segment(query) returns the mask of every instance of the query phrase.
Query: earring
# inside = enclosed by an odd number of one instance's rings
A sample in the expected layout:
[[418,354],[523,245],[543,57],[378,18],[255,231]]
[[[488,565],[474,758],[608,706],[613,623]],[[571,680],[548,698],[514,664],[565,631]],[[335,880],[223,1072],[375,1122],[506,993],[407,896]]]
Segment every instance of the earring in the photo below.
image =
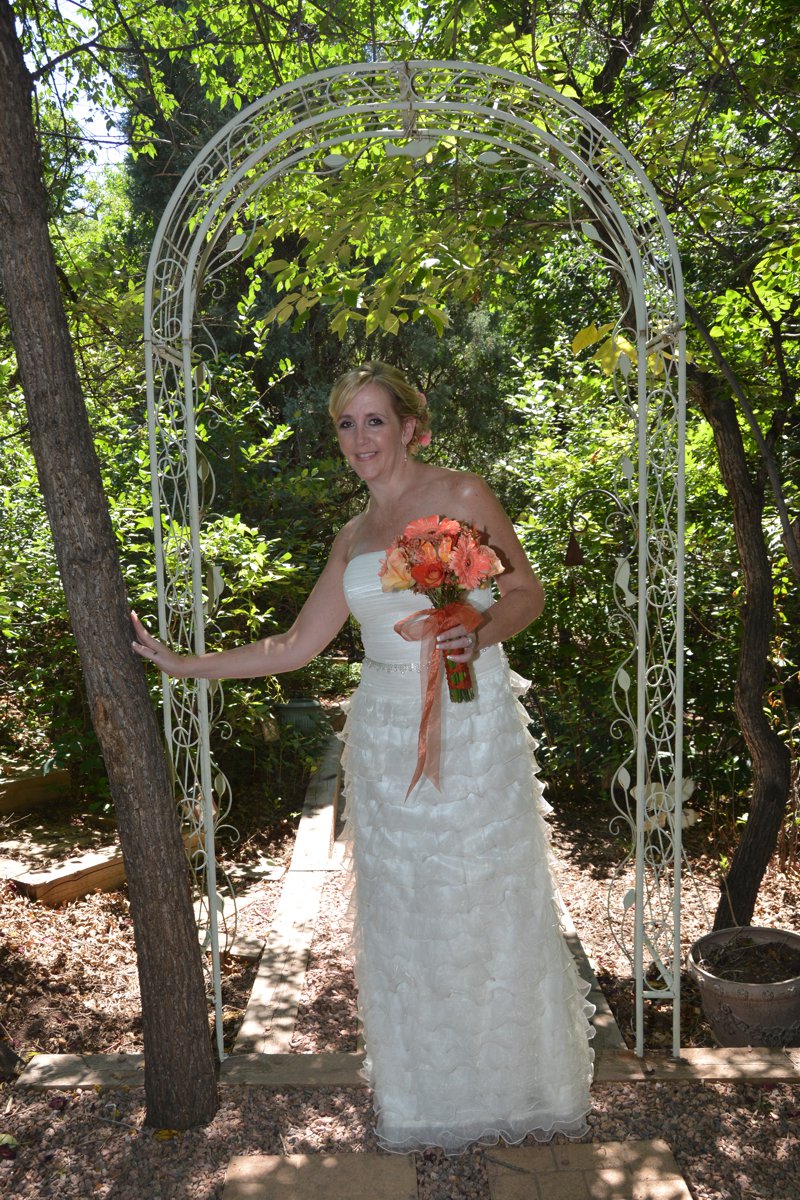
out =
[[407,444],[403,441],[403,451],[404,455],[403,462],[405,466],[408,461],[408,448]]

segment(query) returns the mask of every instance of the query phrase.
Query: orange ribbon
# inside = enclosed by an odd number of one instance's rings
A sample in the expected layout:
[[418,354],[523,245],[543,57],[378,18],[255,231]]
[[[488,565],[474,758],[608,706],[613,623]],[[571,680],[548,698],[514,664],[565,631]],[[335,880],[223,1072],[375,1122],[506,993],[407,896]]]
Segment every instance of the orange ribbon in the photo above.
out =
[[407,799],[423,772],[440,791],[439,772],[441,749],[441,678],[445,654],[436,646],[436,638],[440,633],[461,623],[469,633],[473,631],[483,622],[483,616],[470,605],[455,600],[441,608],[419,610],[396,624],[393,629],[407,641],[421,641],[420,664],[422,703],[418,743],[418,758],[415,772],[407,792]]

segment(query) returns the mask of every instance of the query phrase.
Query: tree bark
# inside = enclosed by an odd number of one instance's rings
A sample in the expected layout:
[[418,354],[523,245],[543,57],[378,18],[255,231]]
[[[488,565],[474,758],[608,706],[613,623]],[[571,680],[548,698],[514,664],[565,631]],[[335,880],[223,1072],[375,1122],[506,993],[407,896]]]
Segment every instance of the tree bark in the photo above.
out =
[[597,95],[604,99],[591,109],[602,122],[612,129],[613,110],[608,98],[612,90],[631,58],[636,54],[643,36],[652,22],[655,0],[629,0],[622,6],[620,35],[611,41],[605,63],[594,79],[594,89]]
[[200,953],[181,836],[161,741],[141,665],[132,652],[128,604],[113,532],[58,286],[31,106],[32,83],[23,58],[8,0],[0,0],[0,277],[28,411],[31,440],[89,700],[114,799],[134,921],[143,1018],[147,1120],[150,1125],[182,1129],[210,1121],[217,1109],[216,1079]]
[[745,601],[742,613],[742,631],[734,698],[738,721],[750,753],[752,765],[752,792],[748,818],[723,884],[713,928],[750,924],[761,882],[776,845],[788,803],[790,783],[790,752],[766,717],[764,699],[774,612],[774,595],[771,565],[763,530],[764,486],[751,476],[733,400],[721,382],[706,373],[692,371],[698,402],[712,429],[725,485],[732,501],[734,530],[745,586]]

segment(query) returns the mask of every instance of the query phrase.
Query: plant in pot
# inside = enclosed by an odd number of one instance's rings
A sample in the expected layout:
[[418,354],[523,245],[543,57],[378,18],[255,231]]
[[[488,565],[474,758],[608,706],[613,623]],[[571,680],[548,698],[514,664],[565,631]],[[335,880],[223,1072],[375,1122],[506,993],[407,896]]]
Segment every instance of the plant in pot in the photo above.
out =
[[329,729],[325,710],[318,698],[320,690],[313,670],[308,666],[284,677],[281,681],[282,700],[272,707],[280,727],[292,729],[303,735],[318,738]]
[[691,946],[687,958],[687,971],[699,988],[703,1011],[720,1046],[758,1046],[775,1047],[800,1045],[800,934],[773,928],[742,926],[713,931],[700,938]]

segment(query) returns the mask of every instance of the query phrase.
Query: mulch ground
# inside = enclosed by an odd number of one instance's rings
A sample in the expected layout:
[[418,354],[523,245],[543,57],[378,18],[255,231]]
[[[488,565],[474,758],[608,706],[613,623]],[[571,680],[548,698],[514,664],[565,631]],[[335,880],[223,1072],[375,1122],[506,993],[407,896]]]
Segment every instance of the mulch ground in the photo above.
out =
[[[0,1084],[0,1187],[21,1198],[102,1196],[108,1200],[211,1200],[220,1196],[227,1162],[233,1153],[341,1152],[375,1150],[368,1094],[324,1089],[275,1093],[226,1088],[216,1120],[208,1128],[173,1137],[146,1128],[141,1092],[31,1092],[8,1081]],[[125,892],[89,896],[56,910],[21,898],[9,883],[0,883],[0,1038],[23,1061],[33,1053],[133,1051],[143,1048],[132,922]],[[661,1136],[669,1142],[696,1200],[789,1200],[800,1195],[799,1093],[792,1085],[674,1084],[596,1086],[589,1138],[604,1140]],[[560,889],[623,1033],[632,1045],[632,992],[627,961],[608,931],[606,891],[620,857],[602,803],[589,804],[560,803],[551,821]],[[354,1035],[354,997],[335,894],[323,903],[295,1045],[296,1050],[351,1048]],[[702,830],[702,821],[689,836],[690,873],[683,893],[684,944],[710,929],[717,898],[719,850]],[[486,1200],[485,1174],[480,1149],[449,1162],[433,1151],[423,1156],[424,1200]],[[772,869],[764,882],[754,923],[800,929],[800,875]],[[232,957],[225,961],[223,992],[226,1044],[231,1044],[247,1002],[255,965]],[[231,857],[268,856],[278,866],[288,862],[294,832],[289,822],[263,833],[249,829]],[[264,937],[279,893],[281,880],[271,880],[249,894],[240,912],[240,932]],[[685,1045],[714,1044],[692,985],[685,981],[682,1013]],[[653,1048],[671,1045],[670,1006],[649,1006],[646,1044]],[[614,894],[621,897],[630,882],[624,877]]]

